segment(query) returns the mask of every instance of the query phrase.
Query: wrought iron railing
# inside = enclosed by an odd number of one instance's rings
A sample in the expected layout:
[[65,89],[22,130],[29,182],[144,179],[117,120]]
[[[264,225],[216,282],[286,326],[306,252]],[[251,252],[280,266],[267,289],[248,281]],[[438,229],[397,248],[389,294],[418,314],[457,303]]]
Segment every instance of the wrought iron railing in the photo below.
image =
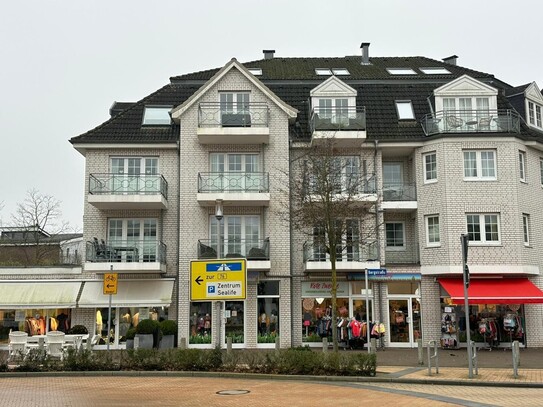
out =
[[[336,246],[336,261],[341,262],[353,262],[375,261],[377,258],[378,249],[376,241],[364,243],[347,241]],[[313,261],[322,262],[330,261],[330,256],[324,245],[311,241],[306,241],[303,246],[303,262]]]
[[493,110],[483,109],[484,110],[454,110],[440,111],[433,114],[426,114],[421,120],[421,124],[426,135],[431,135],[443,133],[468,133],[481,132],[485,133],[502,132],[509,132],[520,133],[520,119],[517,111],[506,109]]
[[398,184],[383,184],[383,201],[417,201],[416,190],[416,183],[400,183]]
[[198,192],[202,193],[211,192],[269,192],[269,173],[261,172],[206,172],[198,174]]
[[311,132],[318,131],[338,131],[360,131],[366,129],[366,116],[365,107],[346,107],[344,108],[316,108],[312,111],[310,120]]
[[245,104],[229,103],[218,103],[208,102],[199,104],[198,127],[269,127],[269,106],[265,103],[249,103]]
[[86,243],[86,262],[138,262],[142,263],[153,262],[166,263],[166,245],[158,240],[109,240],[107,241],[95,239]]
[[115,174],[109,173],[107,174],[90,174],[89,179],[89,194],[95,194],[128,195],[132,194],[151,195],[162,194],[167,200],[168,185],[165,179],[162,175],[135,175]]
[[270,260],[270,245],[269,238],[263,239],[227,239],[221,239],[221,244],[218,244],[218,239],[202,239],[198,240],[198,259],[204,259],[229,258],[245,258],[248,260]]

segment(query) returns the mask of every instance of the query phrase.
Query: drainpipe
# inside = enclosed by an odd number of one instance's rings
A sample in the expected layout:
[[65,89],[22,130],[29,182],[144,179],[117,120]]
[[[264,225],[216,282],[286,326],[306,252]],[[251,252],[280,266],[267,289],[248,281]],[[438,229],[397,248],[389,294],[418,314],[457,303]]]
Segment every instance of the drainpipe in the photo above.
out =
[[[177,142],[178,166],[177,164],[177,182],[178,192],[176,196],[177,198],[177,224],[176,222],[177,230],[177,234],[176,257],[174,262],[174,266],[177,270],[175,274],[176,290],[176,294],[175,298],[176,304],[176,313],[177,311],[176,319],[178,322],[178,327],[182,326],[180,318],[180,305],[179,301],[180,279],[179,277],[180,273],[180,201],[181,197],[180,188],[180,166],[181,162],[180,157],[180,139]],[[180,335],[179,328],[178,331],[178,347],[180,339],[184,335]]]
[[[380,196],[378,192],[377,159],[378,151],[378,140],[374,140],[374,173],[375,183],[377,195],[377,201],[375,209],[375,223],[376,231],[377,253],[377,259],[381,267],[381,246],[380,235],[379,212],[379,207],[382,201]],[[378,300],[379,318],[379,322],[383,323],[382,297],[381,292],[381,288],[382,283],[378,282]],[[384,346],[383,342],[383,338],[381,336],[380,341],[380,347],[383,348]]]

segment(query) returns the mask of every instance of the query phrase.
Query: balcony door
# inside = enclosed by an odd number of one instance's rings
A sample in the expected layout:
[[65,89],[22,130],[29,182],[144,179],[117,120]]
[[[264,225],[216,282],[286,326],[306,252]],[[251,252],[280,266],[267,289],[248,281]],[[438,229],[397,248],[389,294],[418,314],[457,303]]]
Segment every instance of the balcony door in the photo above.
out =
[[[337,233],[341,235],[341,243],[339,243],[336,249],[336,259],[338,262],[343,261],[360,261],[360,238],[359,223],[357,219],[348,219],[343,222],[338,222]],[[326,243],[327,243],[325,231],[323,227],[317,226],[313,228],[313,261],[329,261],[330,257],[326,250]]]
[[119,261],[130,262],[153,262],[157,261],[157,251],[158,247],[157,236],[157,219],[109,219],[108,226],[108,244],[117,255]]
[[210,217],[210,229],[211,247],[216,250],[220,248],[218,252],[221,258],[230,257],[246,257],[251,248],[255,247],[259,247],[260,235],[260,216],[234,216],[230,215],[223,218],[219,223],[214,215]]
[[159,190],[158,170],[158,158],[126,157],[112,157],[110,165],[110,172],[112,175],[112,193],[130,194],[151,192],[155,192]]
[[263,182],[260,170],[260,158],[258,154],[216,153],[210,154],[210,170],[215,176],[216,182],[212,183],[218,191],[233,192],[244,192],[259,191]]

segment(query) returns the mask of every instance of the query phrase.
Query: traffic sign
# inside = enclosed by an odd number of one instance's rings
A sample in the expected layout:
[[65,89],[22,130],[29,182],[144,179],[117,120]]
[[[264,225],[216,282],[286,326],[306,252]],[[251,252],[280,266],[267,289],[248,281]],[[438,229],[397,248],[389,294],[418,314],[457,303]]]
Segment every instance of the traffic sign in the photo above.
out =
[[386,276],[387,274],[387,269],[383,268],[379,268],[381,269],[367,269],[368,275],[369,276]]
[[117,293],[117,288],[118,274],[116,273],[105,273],[104,275],[103,286],[103,294],[106,295],[116,295]]
[[211,261],[191,261],[191,301],[212,300],[219,300],[246,299],[246,259],[233,259],[223,260],[220,259]]

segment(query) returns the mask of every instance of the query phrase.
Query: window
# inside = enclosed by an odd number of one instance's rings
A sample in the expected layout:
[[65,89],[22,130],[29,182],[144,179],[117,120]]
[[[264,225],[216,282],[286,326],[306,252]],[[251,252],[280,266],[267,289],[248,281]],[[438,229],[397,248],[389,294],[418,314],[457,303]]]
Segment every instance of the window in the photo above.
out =
[[411,120],[415,118],[413,109],[411,101],[396,101],[396,107],[399,119],[402,120]]
[[[341,235],[340,241],[336,248],[336,259],[338,262],[345,261],[360,261],[360,234],[359,221],[356,219],[347,219],[343,222],[338,220],[336,231],[336,233]],[[329,259],[329,255],[326,250],[326,246],[328,242],[324,227],[320,226],[315,226],[313,229],[313,255],[312,260],[317,261],[325,261]]]
[[266,188],[264,174],[260,172],[260,156],[256,154],[220,153],[210,153],[210,171],[211,173],[208,187],[212,190],[233,192],[238,191],[246,192],[255,191],[260,191]]
[[496,172],[495,151],[475,150],[472,151],[464,151],[463,155],[464,157],[464,180],[496,180]]
[[467,228],[470,244],[474,242],[484,244],[500,244],[500,237],[499,218],[497,214],[467,214],[466,218],[467,224]]
[[349,123],[349,117],[348,98],[338,98],[334,99],[324,98],[318,98],[318,108],[316,109],[320,119],[330,119],[330,123],[342,123],[346,125]]
[[542,127],[542,123],[541,106],[532,102],[528,102],[528,106],[529,124],[540,128]]
[[211,247],[217,251],[219,241],[221,242],[219,255],[223,258],[226,257],[244,257],[248,255],[248,250],[259,245],[260,235],[260,215],[248,215],[244,216],[238,215],[233,215],[225,216],[219,223],[213,214],[210,217],[210,229]]
[[523,241],[525,246],[529,246],[530,245],[529,232],[529,225],[530,221],[529,216],[528,214],[524,214],[522,215],[523,225]]
[[279,281],[260,281],[257,286],[257,302],[258,320],[257,327],[259,334],[257,343],[274,343],[277,336],[279,336]]
[[420,68],[421,71],[425,74],[451,74],[451,72],[445,68],[443,67],[431,67],[427,68]]
[[235,93],[229,92],[221,92],[219,97],[220,101],[220,105],[221,113],[225,114],[242,113],[248,113],[249,106],[249,96],[250,96],[248,92]]
[[262,75],[262,69],[260,68],[249,68],[248,71],[252,74],[256,76],[258,76]]
[[542,188],[543,186],[543,158],[540,158],[540,181]]
[[403,222],[388,222],[385,224],[386,234],[386,246],[387,250],[405,250],[405,230]]
[[327,75],[331,75],[332,73],[330,69],[328,68],[316,68],[315,71],[316,74],[319,75],[323,76]]
[[437,181],[437,161],[436,154],[437,153],[433,152],[429,153],[423,155],[424,169],[424,182],[429,183]]
[[427,246],[440,246],[440,237],[439,216],[437,215],[430,215],[426,217]]
[[409,68],[387,68],[388,73],[392,75],[415,75],[417,74],[413,69]]
[[350,72],[345,68],[333,68],[332,71],[334,75],[350,75]]
[[383,183],[384,187],[395,187],[403,185],[403,178],[402,163],[398,162],[383,162]]
[[146,106],[144,112],[143,125],[171,125],[171,118],[169,113],[172,107],[170,106],[160,106],[152,107]]
[[526,153],[522,151],[519,151],[519,173],[520,181],[525,182],[526,182]]
[[113,193],[123,194],[150,193],[161,191],[161,177],[158,171],[158,158],[154,157],[112,157],[110,160],[110,186]]
[[334,157],[321,164],[329,166],[326,168],[319,168],[314,170],[310,177],[310,191],[314,194],[322,194],[329,190],[329,184],[333,184],[333,192],[337,194],[355,194],[361,191],[360,163],[358,156],[347,156],[343,157]]
[[119,257],[119,261],[134,262],[153,262],[158,261],[157,257],[159,253],[158,251],[157,228],[157,219],[109,219],[108,224],[108,244]]

